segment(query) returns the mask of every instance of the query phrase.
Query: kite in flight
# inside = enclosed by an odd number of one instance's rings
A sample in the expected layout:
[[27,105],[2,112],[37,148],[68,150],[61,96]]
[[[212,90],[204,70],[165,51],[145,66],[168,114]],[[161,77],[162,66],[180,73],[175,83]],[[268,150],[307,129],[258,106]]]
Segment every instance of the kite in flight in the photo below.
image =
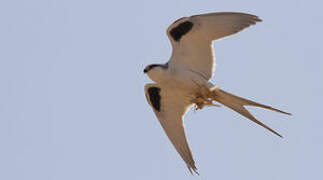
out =
[[205,106],[220,106],[212,102],[216,101],[237,112],[280,137],[281,135],[269,127],[257,120],[244,106],[254,106],[263,108],[289,115],[292,114],[233,95],[212,84],[209,80],[213,77],[215,64],[215,60],[212,42],[241,31],[244,29],[261,21],[258,17],[250,14],[231,12],[214,13],[204,14],[181,18],[172,23],[167,30],[167,35],[171,42],[173,51],[169,61],[165,64],[152,64],[145,67],[144,71],[154,83],[145,84],[145,94],[148,102],[152,108],[160,123],[168,137],[186,164],[191,173],[193,171],[198,174],[193,157],[186,138],[183,123],[183,117],[190,107],[195,105],[197,109],[201,109]]

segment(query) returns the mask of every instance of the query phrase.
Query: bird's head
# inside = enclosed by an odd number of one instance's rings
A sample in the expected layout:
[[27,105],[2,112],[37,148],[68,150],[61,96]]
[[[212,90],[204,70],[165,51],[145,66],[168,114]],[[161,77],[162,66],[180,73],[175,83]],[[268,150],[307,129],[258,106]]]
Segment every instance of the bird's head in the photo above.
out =
[[151,80],[156,81],[154,82],[158,82],[161,78],[162,79],[165,73],[165,72],[168,68],[168,64],[153,64],[146,66],[143,72],[149,76]]

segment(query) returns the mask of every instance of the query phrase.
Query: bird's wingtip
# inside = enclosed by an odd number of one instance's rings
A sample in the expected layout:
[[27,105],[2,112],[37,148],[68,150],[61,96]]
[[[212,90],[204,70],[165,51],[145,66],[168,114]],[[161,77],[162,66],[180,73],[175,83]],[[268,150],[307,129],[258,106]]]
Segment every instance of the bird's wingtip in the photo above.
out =
[[[197,174],[199,176],[200,175],[196,167],[192,167],[188,165],[187,166],[187,167],[191,174],[193,175],[195,174],[193,173]],[[194,171],[194,173],[192,172]]]

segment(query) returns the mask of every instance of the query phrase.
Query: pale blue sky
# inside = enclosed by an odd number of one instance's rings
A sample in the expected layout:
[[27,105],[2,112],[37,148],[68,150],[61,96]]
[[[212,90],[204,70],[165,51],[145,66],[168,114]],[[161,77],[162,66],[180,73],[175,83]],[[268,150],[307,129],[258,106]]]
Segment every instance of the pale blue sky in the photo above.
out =
[[[160,1],[52,0],[2,0],[0,4],[0,180],[84,180],[131,179],[142,180],[195,179],[284,180],[322,179],[323,159],[323,119],[321,114],[323,105],[323,51],[322,42],[323,22],[322,3],[318,1],[291,1],[262,1],[256,0],[234,1],[224,1],[210,0],[205,1],[167,0]],[[201,176],[191,176],[183,162],[167,138],[144,97],[143,85],[151,81],[141,72],[147,64],[167,61],[172,51],[165,32],[168,25],[179,17],[215,11],[236,11],[256,14],[264,21],[236,35],[215,43],[217,62],[215,77],[212,81],[232,93],[294,113],[291,117],[260,109],[251,109],[257,118],[282,134],[285,138],[281,139],[227,108],[207,108],[195,113],[189,112],[186,117],[186,131],[195,160]]]

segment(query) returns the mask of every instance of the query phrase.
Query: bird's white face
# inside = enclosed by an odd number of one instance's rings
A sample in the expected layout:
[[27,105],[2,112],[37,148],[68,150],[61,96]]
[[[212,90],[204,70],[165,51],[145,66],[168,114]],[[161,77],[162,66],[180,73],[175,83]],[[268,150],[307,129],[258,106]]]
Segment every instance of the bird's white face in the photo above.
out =
[[167,69],[166,67],[165,69],[165,66],[157,64],[153,64],[146,66],[146,68],[144,69],[144,73],[146,73],[151,80],[158,83],[158,82],[163,81],[161,80],[165,78],[165,73]]

